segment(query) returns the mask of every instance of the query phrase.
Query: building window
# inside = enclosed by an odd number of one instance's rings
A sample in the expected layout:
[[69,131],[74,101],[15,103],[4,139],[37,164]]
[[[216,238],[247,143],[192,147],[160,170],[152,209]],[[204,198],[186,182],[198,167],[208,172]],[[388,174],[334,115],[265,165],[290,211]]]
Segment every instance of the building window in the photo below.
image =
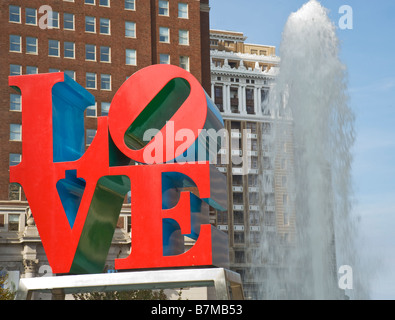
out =
[[160,27],[159,30],[159,41],[162,42],[166,43],[170,43],[170,33],[169,28],[165,27]]
[[86,16],[85,19],[85,30],[86,32],[90,32],[95,33],[96,31],[96,18],[94,17]]
[[33,8],[25,8],[26,20],[26,24],[33,25],[37,25],[37,10]]
[[86,88],[92,89],[96,89],[97,87],[97,77],[95,73],[91,73],[87,72],[86,75]]
[[283,223],[285,226],[289,226],[290,222],[289,212],[286,210],[285,209],[283,216]]
[[96,132],[96,130],[92,129],[87,129],[86,132],[86,145],[89,146],[92,142],[95,136]]
[[281,162],[281,169],[284,170],[285,170],[287,166],[287,162],[286,159],[282,159]]
[[179,30],[179,44],[182,45],[189,45],[189,31],[187,30]]
[[65,70],[64,73],[71,78],[71,79],[76,80],[76,72],[72,70]]
[[86,116],[89,117],[96,117],[97,115],[97,105],[95,104],[96,105],[88,106],[86,109]]
[[243,251],[235,250],[235,263],[245,263],[245,252]]
[[101,77],[101,90],[111,90],[111,75],[109,74],[102,74]]
[[[249,129],[251,132],[252,133],[256,134],[257,132],[257,127],[256,123],[248,122],[247,122],[246,126],[248,131]],[[265,124],[262,125],[265,126]]]
[[11,64],[10,67],[10,76],[21,75],[22,73],[22,69],[21,65],[17,65]]
[[221,112],[223,112],[224,111],[223,106],[224,106],[223,97],[223,87],[221,86],[215,86],[214,89],[214,101],[216,105],[220,111]]
[[168,54],[160,54],[160,64],[170,64],[170,55]]
[[189,66],[189,57],[187,56],[180,56],[180,64],[179,66],[187,71],[189,71],[190,67]]
[[282,187],[286,187],[287,185],[287,176],[282,176]]
[[238,89],[234,87],[231,87],[230,90],[230,94],[231,112],[234,113],[239,113],[239,104],[238,93]]
[[20,23],[21,23],[21,8],[18,6],[10,5],[9,8],[9,22]]
[[13,141],[21,141],[22,139],[22,128],[21,124],[10,124],[10,140]]
[[96,61],[96,47],[95,45],[87,44],[85,45],[86,51],[85,59],[89,61]]
[[[8,199],[12,201],[21,201],[22,199],[21,194],[22,189],[20,185],[16,183],[11,183],[10,182],[9,187]],[[1,228],[1,223],[0,226]]]
[[70,58],[74,59],[75,57],[75,43],[73,42],[64,42],[64,57],[66,58]]
[[287,194],[283,194],[283,205],[286,206],[288,205],[288,195]]
[[179,18],[183,18],[188,19],[188,4],[184,3],[179,3],[178,6],[178,16]]
[[218,40],[212,39],[210,41],[210,45],[213,46],[218,46]]
[[10,94],[10,111],[21,111],[22,109],[21,99],[21,95],[19,94]]
[[220,224],[226,224],[224,225],[228,224],[228,213],[226,212],[217,211],[217,223]]
[[244,224],[244,212],[242,211],[235,211],[233,212],[234,216],[234,223],[237,224]]
[[8,231],[18,231],[19,229],[19,214],[8,214]]
[[13,52],[21,52],[21,36],[17,35],[10,35],[10,51]]
[[250,225],[253,225],[258,226],[260,223],[260,217],[259,219],[260,215],[256,212],[250,211],[249,213],[249,217]]
[[110,6],[110,0],[99,0],[99,6],[111,7]]
[[95,0],[85,0],[85,4],[95,5]]
[[136,60],[136,50],[132,49],[126,49],[126,65],[137,65]]
[[137,23],[133,22],[126,21],[125,24],[125,37],[135,38],[136,36],[136,24]]
[[52,11],[52,14],[49,15],[49,24],[50,28],[59,28],[59,13],[55,11]]
[[111,62],[111,48],[106,46],[101,46],[100,49],[100,61],[103,62]]
[[38,67],[34,66],[26,66],[26,74],[38,74]]
[[135,10],[135,0],[125,0],[125,9],[130,10]]
[[49,40],[48,45],[48,55],[51,56],[55,57],[59,57],[59,41],[57,40]]
[[159,0],[159,15],[164,16],[169,16],[169,2],[165,0]]
[[14,166],[18,165],[21,161],[22,157],[21,154],[17,154],[11,153],[9,155],[9,166]]
[[60,72],[60,69],[54,68],[49,68],[49,72],[51,73],[55,73]]
[[37,54],[38,52],[38,48],[37,43],[38,45],[38,39],[33,37],[26,37],[26,53],[31,54]]
[[74,14],[70,13],[64,13],[64,21],[63,26],[65,30],[74,30],[75,28],[75,21]]
[[244,242],[244,232],[236,232],[235,230],[234,235],[234,243],[239,244],[245,243]]
[[246,106],[247,115],[248,114],[255,114],[255,111],[254,107],[255,103],[254,94],[254,89],[248,88],[246,88],[245,93],[246,102],[245,100]]
[[110,19],[104,18],[100,18],[100,34],[105,34],[109,35],[110,33]]
[[102,102],[101,105],[101,116],[108,116],[108,114],[110,107],[110,102]]

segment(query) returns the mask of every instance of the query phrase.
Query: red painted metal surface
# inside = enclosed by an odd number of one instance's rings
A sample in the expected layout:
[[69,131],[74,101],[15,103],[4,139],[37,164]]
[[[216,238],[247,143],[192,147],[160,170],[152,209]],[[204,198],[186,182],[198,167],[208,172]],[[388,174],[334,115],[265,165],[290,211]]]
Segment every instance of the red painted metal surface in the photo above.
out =
[[[195,195],[204,200],[211,200],[217,197],[219,187],[224,189],[222,197],[226,194],[225,180],[216,176],[216,170],[208,162],[200,163],[179,163],[145,164],[143,155],[145,147],[135,151],[125,144],[125,132],[155,96],[171,79],[178,78],[186,80],[190,87],[189,95],[182,105],[169,120],[173,121],[175,130],[188,129],[193,131],[196,136],[205,123],[208,109],[204,91],[196,79],[181,68],[158,65],[141,70],[131,77],[117,92],[112,103],[108,117],[99,117],[96,136],[87,151],[78,159],[74,161],[54,162],[53,118],[53,85],[65,82],[64,73],[32,75],[10,77],[9,86],[18,87],[21,92],[23,104],[22,118],[23,150],[21,164],[10,168],[10,182],[19,183],[23,188],[30,206],[49,262],[54,273],[67,273],[82,269],[86,272],[98,272],[89,266],[93,260],[99,269],[104,262],[102,256],[95,258],[95,252],[83,252],[85,241],[92,247],[97,239],[86,239],[95,227],[95,214],[90,221],[87,213],[93,210],[91,206],[97,184],[100,178],[107,176],[125,176],[130,179],[131,189],[132,239],[132,249],[129,258],[115,260],[115,269],[129,269],[216,265],[227,268],[229,263],[227,236],[207,223],[200,225],[200,231],[195,245],[184,253],[172,255],[164,255],[163,242],[163,219],[171,219],[177,222],[181,231],[178,238],[191,233],[191,208],[190,193],[186,191],[181,192],[178,202],[173,208],[163,209],[162,178],[164,174],[174,172],[181,173],[191,179],[196,186]],[[83,179],[86,183],[76,217],[72,227],[66,215],[56,185],[61,179],[65,179],[67,170],[76,170],[77,178]],[[117,152],[143,164],[136,166],[109,164],[112,151],[109,136],[118,148]],[[181,145],[187,149],[190,145],[174,140],[174,152],[165,154],[164,162],[171,160],[179,155]],[[76,258],[78,254],[80,261],[85,261],[87,266],[77,265]],[[98,240],[98,251],[108,250],[109,243],[100,248]],[[166,137],[166,127],[162,127],[161,132]],[[217,182],[216,190],[213,190],[213,179]]]

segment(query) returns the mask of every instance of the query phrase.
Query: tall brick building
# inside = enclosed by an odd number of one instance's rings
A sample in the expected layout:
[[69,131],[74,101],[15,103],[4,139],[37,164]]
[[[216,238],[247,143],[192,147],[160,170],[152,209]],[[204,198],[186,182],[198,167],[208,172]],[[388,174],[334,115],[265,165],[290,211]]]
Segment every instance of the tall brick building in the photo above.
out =
[[[22,154],[21,97],[19,93],[8,86],[8,76],[63,71],[93,94],[97,104],[86,109],[85,126],[86,132],[85,137],[87,147],[94,136],[98,116],[106,115],[111,101],[116,91],[128,77],[140,69],[153,64],[166,63],[177,65],[191,72],[202,84],[208,93],[211,89],[210,71],[209,0],[74,0],[1,0],[0,5],[0,25],[2,31],[0,35],[0,140],[0,257],[0,268],[19,271],[22,276],[37,276],[39,269],[47,263],[37,232],[28,210],[28,204],[19,185],[9,183],[9,166],[19,164]],[[125,204],[114,240],[117,247],[110,252],[110,259],[124,255],[130,248],[130,224],[127,213],[129,205]]]

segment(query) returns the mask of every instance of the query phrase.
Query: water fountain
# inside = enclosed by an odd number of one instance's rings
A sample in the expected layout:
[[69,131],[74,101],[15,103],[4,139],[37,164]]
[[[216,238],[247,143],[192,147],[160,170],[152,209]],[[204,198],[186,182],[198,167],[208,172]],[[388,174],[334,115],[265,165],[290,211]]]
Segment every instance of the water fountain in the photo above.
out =
[[[353,246],[354,227],[350,213],[352,192],[351,183],[351,170],[352,156],[350,150],[354,141],[354,115],[348,105],[346,78],[346,69],[339,59],[339,45],[335,26],[328,17],[327,11],[317,0],[311,0],[296,12],[291,14],[285,26],[280,51],[281,61],[280,70],[275,87],[271,92],[270,101],[271,114],[275,115],[273,133],[275,152],[274,162],[275,168],[280,168],[282,159],[288,159],[292,169],[288,170],[287,183],[287,193],[291,196],[287,205],[293,208],[292,213],[295,227],[288,244],[276,242],[264,230],[260,250],[259,248],[256,259],[267,261],[263,281],[262,275],[256,274],[261,282],[257,299],[343,299],[346,295],[338,287],[337,273],[339,265],[347,264],[352,266],[356,263]],[[293,150],[284,150],[283,145],[291,137]],[[279,230],[279,222],[277,217],[277,230]]]

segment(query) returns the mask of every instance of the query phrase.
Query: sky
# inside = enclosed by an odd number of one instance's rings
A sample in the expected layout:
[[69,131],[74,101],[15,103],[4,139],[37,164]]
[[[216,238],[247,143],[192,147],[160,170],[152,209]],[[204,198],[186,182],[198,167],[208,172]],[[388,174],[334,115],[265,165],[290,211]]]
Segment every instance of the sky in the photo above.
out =
[[[337,34],[340,41],[340,59],[348,68],[348,91],[350,98],[350,106],[355,114],[356,142],[352,151],[354,158],[352,175],[354,191],[353,215],[359,220],[358,230],[360,235],[357,240],[359,255],[364,262],[365,272],[362,280],[368,285],[371,299],[395,300],[395,52],[395,0],[320,0],[320,4],[329,10],[329,17],[337,27]],[[280,47],[282,31],[290,14],[298,10],[308,0],[210,0],[210,24],[211,29],[227,30],[243,32],[248,38],[245,42],[277,46],[277,55],[281,56]],[[352,29],[340,28],[340,21],[344,14],[339,12],[339,8],[345,4],[352,8]]]

